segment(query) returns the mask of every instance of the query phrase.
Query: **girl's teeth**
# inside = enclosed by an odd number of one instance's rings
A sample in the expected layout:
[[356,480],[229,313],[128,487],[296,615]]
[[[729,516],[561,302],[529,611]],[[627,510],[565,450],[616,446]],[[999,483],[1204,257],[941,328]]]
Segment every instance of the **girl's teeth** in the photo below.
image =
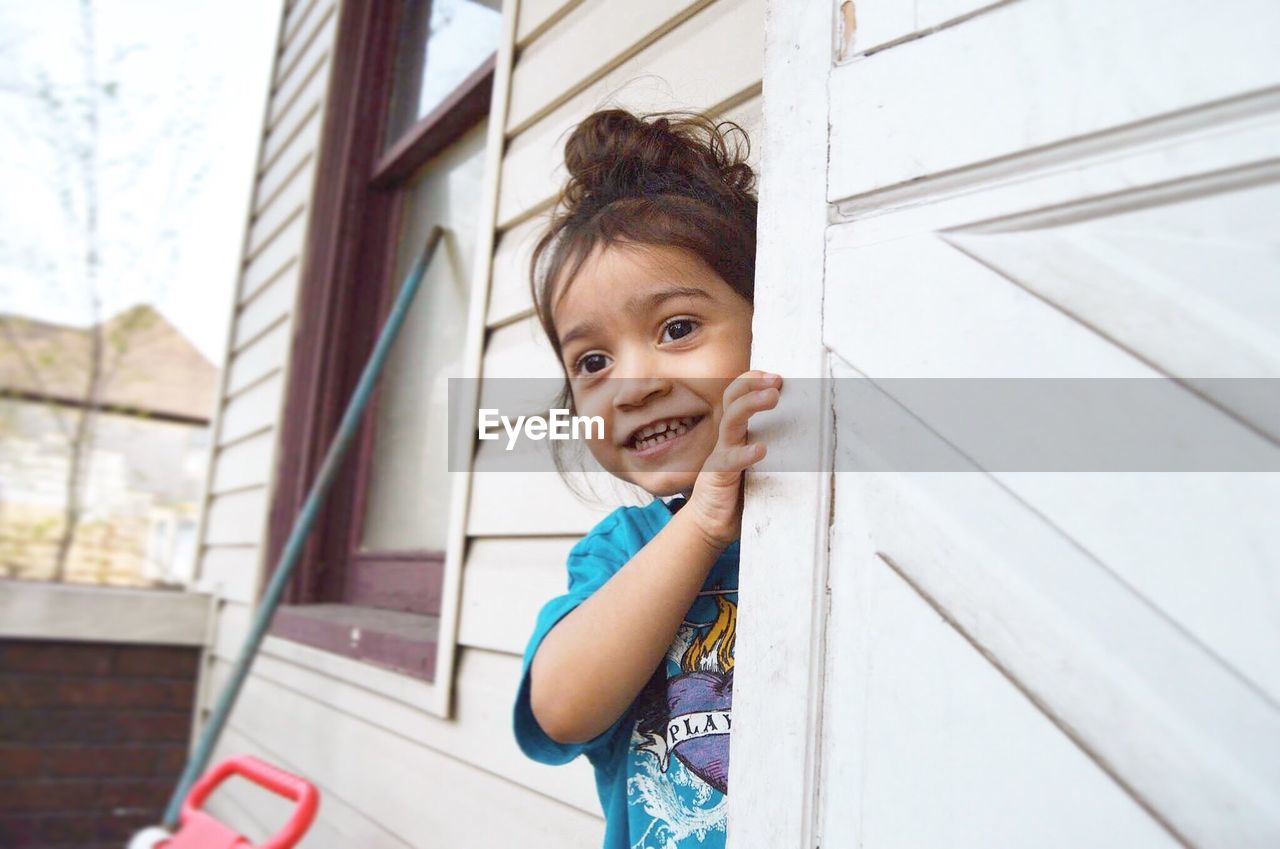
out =
[[689,419],[681,419],[677,424],[671,425],[664,423],[657,425],[653,434],[649,436],[642,436],[637,441],[637,450],[643,450],[676,437],[687,431],[689,426]]

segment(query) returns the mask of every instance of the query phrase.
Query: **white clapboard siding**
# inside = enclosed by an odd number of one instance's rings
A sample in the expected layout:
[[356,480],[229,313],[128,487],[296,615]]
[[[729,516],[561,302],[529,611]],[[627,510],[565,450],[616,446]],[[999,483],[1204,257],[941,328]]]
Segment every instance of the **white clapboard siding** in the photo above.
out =
[[[1002,4],[971,20],[832,71],[830,199],[842,199],[906,181],[1140,121],[1196,105],[1234,97],[1280,82],[1280,63],[1274,62],[1274,33],[1280,25],[1280,6],[1267,0],[1239,0],[1229,14],[1209,16],[1195,26],[1151,26],[1168,8],[1155,0],[1110,4],[1101,17],[1096,9],[1065,0]],[[1185,61],[1188,56],[1213,56],[1214,73],[1203,73],[1203,63]],[[1258,80],[1259,68],[1270,68],[1270,80]],[[1108,30],[1108,39],[1096,38],[1099,27]]]
[[286,87],[290,80],[312,67],[316,56],[329,50],[333,42],[333,33],[338,15],[336,5],[330,2],[318,7],[317,13],[310,17],[294,37],[289,39],[279,57],[273,90],[273,106],[280,101],[287,101]]
[[[297,203],[295,198],[278,205],[274,203],[265,210],[263,215],[252,222],[249,233],[248,254],[251,258],[269,250],[274,242],[284,233],[289,231],[290,235],[301,232],[302,228],[290,225],[305,224],[304,210],[301,204]],[[289,253],[296,252],[299,247],[294,239],[290,238],[277,249]]]
[[306,216],[297,216],[262,249],[248,257],[241,283],[241,296],[245,299],[252,297],[260,288],[273,280],[284,272],[288,266],[299,261],[306,229]]
[[316,150],[314,137],[309,141],[304,132],[296,135],[260,178],[253,196],[253,214],[258,214],[274,201],[276,196],[292,187],[294,183],[311,184],[315,173],[303,177],[310,169],[314,173]]
[[495,464],[487,455],[500,450],[490,442],[477,453],[467,530],[472,537],[548,536],[583,535],[620,504],[642,504],[633,492],[619,491],[625,486],[601,471],[590,476],[599,495],[594,497],[587,493],[584,501],[577,496],[555,472],[485,472]]
[[578,541],[579,537],[557,537],[542,539],[509,539],[477,538],[472,541],[464,570],[458,643],[467,646],[522,655],[531,633],[538,612],[545,601],[564,592],[567,585],[566,561],[569,550]]
[[[365,815],[375,819],[413,845],[430,845],[450,834],[450,845],[495,845],[498,834],[514,839],[521,829],[551,835],[567,826],[583,829],[574,840],[593,834],[598,841],[601,819],[583,808],[598,808],[589,768],[557,770],[531,763],[517,751],[510,729],[510,701],[487,687],[479,695],[488,706],[469,703],[472,725],[462,728],[405,705],[333,683],[305,669],[263,657],[263,669],[246,684],[231,727],[253,740],[270,740],[280,756],[327,791]],[[475,829],[478,812],[499,805],[512,816],[479,818],[506,821],[492,837],[465,839],[466,829]],[[211,675],[216,687],[229,676],[230,666],[219,661]],[[544,792],[532,789],[515,779],[537,772]],[[505,763],[486,758],[486,749],[506,748]],[[465,672],[460,669],[458,698],[465,698]],[[573,805],[558,799],[568,793],[576,797]],[[446,743],[444,751],[426,741]],[[447,737],[462,746],[449,748]],[[460,666],[467,665],[464,651]]]
[[516,45],[522,48],[532,39],[540,36],[543,30],[581,3],[583,0],[523,0],[519,3],[516,36]]
[[299,30],[312,16],[317,14],[318,9],[320,13],[333,4],[325,0],[293,0],[288,5],[282,32],[281,43],[286,44],[296,39]]
[[[318,154],[318,140],[321,130],[319,125],[332,66],[328,56],[324,56],[316,70],[305,82],[288,109],[282,112],[277,123],[271,126],[265,138],[261,171],[264,177],[267,171],[275,168],[279,163],[292,161],[295,168],[298,159],[307,149]],[[269,179],[256,197],[265,200],[275,188]]]
[[271,283],[259,291],[258,295],[238,310],[238,314],[233,318],[234,324],[230,352],[233,356],[250,347],[285,324],[292,314],[293,299],[296,294],[296,276],[287,276]]
[[300,183],[294,183],[292,192],[278,192],[271,200],[271,204],[254,219],[248,231],[248,250],[253,254],[272,239],[294,219],[305,211],[307,197],[312,192]]
[[296,295],[297,274],[289,274],[277,279],[257,293],[256,297],[241,307],[236,317],[232,350],[238,351],[283,322],[291,315]]
[[[473,537],[535,535],[582,535],[615,507],[606,498],[613,490],[608,486],[602,491],[606,499],[598,504],[586,504],[574,494],[554,471],[530,472],[502,471],[506,440],[481,442],[475,461],[467,532]],[[529,411],[547,408],[563,375],[537,320],[530,317],[492,331],[485,353],[483,371],[485,381],[536,378],[529,386],[527,395],[516,395],[511,383],[503,383],[501,394],[504,413],[519,398],[528,400]],[[481,385],[481,407],[498,404],[485,400],[494,396],[496,384]],[[549,451],[550,443],[543,442],[530,448]]]
[[289,223],[295,217],[303,214],[310,196],[310,188],[314,174],[314,166],[310,165],[305,167],[291,180],[282,185],[280,191],[270,197],[267,204],[255,215],[250,228],[249,239],[249,250],[254,253]]
[[204,544],[209,545],[255,545],[260,543],[267,511],[266,493],[260,488],[254,488],[211,497],[207,511]]
[[362,673],[357,680],[334,675],[331,668],[311,664],[315,649],[269,638],[261,656],[259,672],[269,680],[408,739],[443,754],[462,760],[588,813],[599,813],[590,768],[584,761],[560,770],[528,760],[517,748],[511,726],[512,703],[521,665],[518,656],[472,649],[461,650],[457,669],[458,703],[454,720],[443,720],[422,709],[421,693],[432,686],[416,680],[402,689],[368,686],[376,680],[365,673],[379,668],[351,661],[347,662]]
[[280,123],[270,130],[264,143],[264,157],[255,194],[255,210],[265,205],[284,183],[308,160],[318,155],[318,142],[321,131],[322,96],[327,87],[330,64],[326,62],[309,87],[311,96],[299,99],[297,109],[286,114]]
[[504,414],[530,414],[547,411],[562,386],[563,374],[549,342],[536,319],[530,316],[490,332],[483,356],[482,365],[483,380],[479,402],[480,409],[500,407]]
[[545,31],[535,42],[522,51],[513,70],[507,124],[509,136],[517,134],[539,117],[600,76],[609,67],[623,60],[670,29],[709,0],[652,0],[646,3],[617,4],[608,0],[586,0]]
[[288,353],[288,347],[291,340],[290,323],[282,320],[234,354],[228,367],[227,388],[228,395],[235,395],[280,369]]
[[[298,849],[340,849],[345,846],[363,849],[410,849],[410,844],[403,842],[381,825],[337,797],[321,790],[322,799],[315,819],[304,837],[297,845]],[[233,780],[224,783],[203,807],[239,832],[260,844],[278,831],[293,810],[294,803],[246,781]],[[273,742],[254,740],[234,729],[225,732],[215,752],[214,760],[233,755],[249,753],[295,774],[302,772],[278,752]]]
[[[286,158],[286,150],[300,143],[297,137],[308,135],[317,140],[321,131],[319,126],[312,126],[313,122],[317,123],[324,104],[319,100],[315,101],[299,99],[295,102],[296,106],[284,114],[279,123],[270,129],[265,138],[261,163],[262,173],[273,167],[277,161]],[[332,65],[327,61],[322,66],[322,72],[309,84],[311,89],[325,90],[320,81],[327,87],[328,75]],[[315,149],[312,142],[303,141],[303,149]]]
[[250,603],[256,598],[257,592],[256,580],[260,551],[256,545],[224,546],[206,546],[202,555],[200,571],[200,587],[226,600],[246,604]]
[[525,378],[556,379],[562,377],[562,372],[549,342],[536,318],[530,316],[525,319],[500,328],[490,333],[484,356],[483,371],[485,378]]
[[538,215],[502,233],[494,253],[487,323],[490,327],[495,327],[532,314],[532,296],[530,290],[530,264],[533,248],[548,224],[548,216]]
[[268,128],[274,127],[285,113],[293,108],[300,92],[306,89],[317,68],[324,64],[331,53],[337,24],[337,16],[330,5],[330,11],[326,12],[315,28],[310,28],[302,33],[308,40],[304,46],[300,46],[290,57],[293,61],[288,70],[278,81],[273,90],[267,124]]
[[211,656],[232,663],[237,659],[251,624],[252,609],[249,603],[224,599],[219,604],[216,611],[216,634],[215,639],[209,651]]
[[759,85],[763,41],[763,0],[719,1],[700,11],[677,28],[607,73],[513,139],[504,158],[498,217],[500,228],[504,230],[553,199],[563,181],[563,145],[567,132],[594,109],[616,104],[643,112],[671,109],[711,111]]
[[253,385],[228,401],[224,409],[218,444],[223,445],[231,443],[263,428],[272,426],[278,413],[283,387],[283,376],[277,372],[265,380]]
[[271,428],[217,451],[211,493],[219,494],[251,486],[265,486],[270,472],[270,462],[274,454],[276,433]]
[[300,275],[300,264],[295,262],[260,288],[254,297],[240,307],[233,333],[233,350],[238,350],[275,325],[289,320],[293,312]]

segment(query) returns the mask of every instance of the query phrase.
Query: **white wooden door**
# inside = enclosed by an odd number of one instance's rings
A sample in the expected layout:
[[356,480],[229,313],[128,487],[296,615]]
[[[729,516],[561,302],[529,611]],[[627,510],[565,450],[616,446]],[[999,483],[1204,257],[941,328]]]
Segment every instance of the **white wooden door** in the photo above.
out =
[[[1176,455],[1162,471],[1064,471],[994,466],[960,452],[918,378],[1072,378],[1169,387],[1161,414],[1275,471],[1280,425],[1275,389],[1280,370],[1280,6],[1272,0],[1233,0],[1207,7],[1182,2],[1049,0],[777,3],[769,6],[764,93],[765,133],[753,364],[788,377],[782,408],[761,424],[773,466],[750,478],[744,536],[729,827],[731,847],[1280,847],[1280,476],[1275,472],[1185,471]],[[867,380],[895,402],[939,454],[972,471],[902,470],[846,472],[881,452],[868,435]],[[815,397],[805,397],[803,377],[832,379]]]

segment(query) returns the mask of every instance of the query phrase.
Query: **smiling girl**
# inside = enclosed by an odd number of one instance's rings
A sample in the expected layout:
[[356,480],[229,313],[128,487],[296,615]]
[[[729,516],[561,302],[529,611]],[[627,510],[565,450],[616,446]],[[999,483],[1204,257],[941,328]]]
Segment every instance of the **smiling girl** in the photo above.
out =
[[568,591],[544,605],[526,650],[514,715],[515,734],[524,753],[543,763],[564,763],[584,753],[593,765],[606,821],[605,848],[724,846],[743,472],[765,455],[765,445],[747,441],[750,416],[777,405],[782,382],[779,376],[749,369],[756,221],[755,175],[729,138],[741,128],[696,116],[640,118],[619,109],[593,113],[577,127],[564,148],[569,177],[549,228],[534,251],[532,280],[537,314],[566,375],[561,407],[605,421],[605,439],[587,441],[591,453],[605,470],[655,497],[646,507],[619,507],[599,523],[568,554]]

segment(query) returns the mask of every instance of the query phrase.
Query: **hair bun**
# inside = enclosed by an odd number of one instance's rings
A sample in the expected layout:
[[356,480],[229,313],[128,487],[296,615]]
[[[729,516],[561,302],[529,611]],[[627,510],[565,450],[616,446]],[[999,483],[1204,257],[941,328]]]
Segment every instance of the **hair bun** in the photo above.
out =
[[[570,176],[552,209],[546,229],[534,247],[529,263],[531,294],[536,313],[558,359],[563,355],[554,316],[556,303],[597,250],[621,244],[682,251],[700,261],[749,304],[753,300],[758,202],[754,192],[755,173],[746,160],[750,149],[746,131],[731,121],[716,122],[699,114],[669,112],[640,117],[621,109],[606,109],[590,115],[577,125],[565,145],[565,160]],[[567,382],[561,400],[571,398]]]
[[[754,173],[745,162],[748,151],[745,132],[733,122],[716,123],[702,115],[682,113],[661,113],[641,118],[623,109],[607,109],[592,114],[577,126],[565,145],[565,161],[570,177],[562,198],[565,206],[574,211],[583,204],[595,209],[620,198],[670,193],[716,197],[753,191]],[[730,145],[720,127],[740,133],[742,143]]]

